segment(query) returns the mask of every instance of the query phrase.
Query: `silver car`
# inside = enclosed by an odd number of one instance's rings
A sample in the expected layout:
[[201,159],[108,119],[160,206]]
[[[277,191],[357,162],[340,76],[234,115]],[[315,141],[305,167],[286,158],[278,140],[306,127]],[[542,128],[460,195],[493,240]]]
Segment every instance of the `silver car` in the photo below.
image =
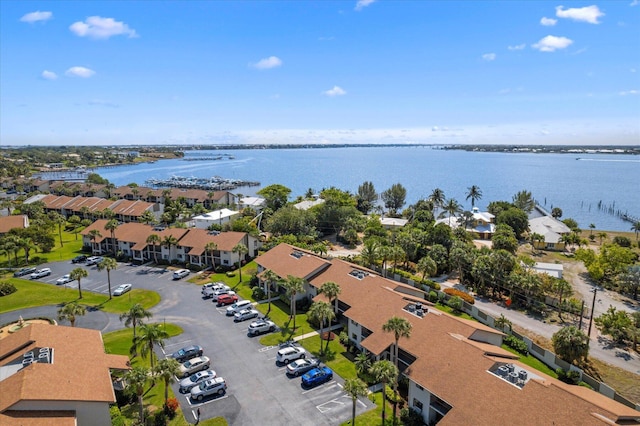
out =
[[275,322],[268,320],[256,320],[251,323],[248,329],[248,335],[257,335],[269,332],[275,331],[276,327]]
[[210,359],[205,356],[194,358],[180,365],[179,370],[179,376],[185,378],[199,371],[209,369],[210,365]]
[[320,362],[316,359],[308,359],[302,358],[289,363],[286,368],[286,374],[296,377],[305,373],[318,366]]
[[225,380],[221,377],[217,377],[212,379],[204,381],[197,386],[191,389],[190,394],[191,398],[198,401],[202,401],[204,397],[215,394],[219,395],[223,395],[226,391],[227,387]]
[[256,318],[260,315],[260,312],[254,309],[245,309],[241,311],[234,314],[234,321],[237,322],[244,321],[249,319]]
[[215,370],[207,370],[205,371],[201,371],[194,374],[187,378],[181,380],[179,389],[180,393],[189,393],[193,387],[197,386],[204,381],[212,379],[217,377]]
[[70,277],[70,274],[66,274],[56,280],[56,284],[59,285],[65,284],[70,282],[74,280]]

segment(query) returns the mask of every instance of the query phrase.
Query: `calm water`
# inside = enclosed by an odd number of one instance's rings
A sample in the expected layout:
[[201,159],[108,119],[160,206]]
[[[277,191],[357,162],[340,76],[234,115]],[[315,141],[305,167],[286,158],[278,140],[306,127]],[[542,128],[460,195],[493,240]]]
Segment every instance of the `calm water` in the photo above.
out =
[[[564,211],[563,218],[573,217],[584,230],[592,223],[599,229],[630,231],[631,224],[598,209],[599,202],[637,217],[640,216],[640,160],[639,156],[596,154],[528,154],[486,153],[432,149],[428,147],[360,147],[354,148],[209,151],[187,151],[186,156],[214,157],[223,153],[232,155],[236,158],[210,161],[161,160],[156,163],[98,169],[101,175],[117,185],[135,182],[142,186],[147,178],[166,178],[172,175],[203,177],[217,176],[261,182],[262,186],[278,183],[292,189],[291,198],[302,195],[311,187],[315,192],[332,186],[355,193],[359,185],[366,181],[371,181],[379,193],[400,182],[407,190],[407,205],[428,196],[434,188],[442,188],[447,198],[454,198],[466,208],[470,210],[470,201],[465,200],[468,186],[478,185],[484,194],[477,205],[483,210],[491,200],[510,200],[515,193],[524,189],[531,191],[540,204],[548,208],[559,207]],[[253,196],[260,187],[244,187],[233,192]]]

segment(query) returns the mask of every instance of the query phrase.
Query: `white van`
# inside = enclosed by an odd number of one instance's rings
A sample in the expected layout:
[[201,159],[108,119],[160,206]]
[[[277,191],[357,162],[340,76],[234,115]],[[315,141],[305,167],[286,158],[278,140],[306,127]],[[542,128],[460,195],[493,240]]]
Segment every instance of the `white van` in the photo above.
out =
[[245,309],[252,309],[253,307],[252,302],[248,300],[241,300],[226,308],[226,315],[228,316],[232,316],[236,313],[241,311]]
[[190,271],[187,269],[182,269],[174,271],[173,275],[173,279],[176,280],[182,279],[188,275],[189,275]]

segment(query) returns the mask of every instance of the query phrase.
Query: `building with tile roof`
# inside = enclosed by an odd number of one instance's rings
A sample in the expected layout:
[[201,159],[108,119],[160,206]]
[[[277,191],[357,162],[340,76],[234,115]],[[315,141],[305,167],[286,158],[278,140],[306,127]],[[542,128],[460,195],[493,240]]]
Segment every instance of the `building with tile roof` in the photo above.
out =
[[384,278],[373,271],[342,260],[321,258],[309,252],[283,243],[256,259],[260,278],[268,268],[283,279],[290,275],[305,279],[305,293],[298,298],[326,299],[317,290],[328,280],[336,283],[342,288],[337,303],[338,313],[351,342],[376,360],[393,358],[395,343],[394,334],[381,331],[383,324],[394,315],[408,320],[412,326],[411,337],[399,339],[398,363],[403,375],[408,379],[408,406],[419,412],[426,423],[447,425],[550,424],[602,425],[613,424],[640,424],[640,412],[584,387],[567,385],[518,361],[518,356],[501,348],[503,333],[478,322],[463,319],[438,311],[427,301],[422,290]]
[[6,234],[13,229],[25,229],[29,227],[29,220],[28,216],[24,215],[12,215],[8,216],[0,216],[0,235]]
[[101,333],[96,330],[44,324],[31,324],[0,340],[0,422],[3,426],[24,425],[111,425],[109,405],[116,401],[110,370],[129,370],[129,360],[127,356],[106,354]]

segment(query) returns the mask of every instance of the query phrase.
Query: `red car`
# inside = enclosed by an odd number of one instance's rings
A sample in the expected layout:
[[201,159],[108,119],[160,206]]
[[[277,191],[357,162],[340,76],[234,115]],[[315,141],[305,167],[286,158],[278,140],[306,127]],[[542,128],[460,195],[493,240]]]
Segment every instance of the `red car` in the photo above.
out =
[[229,305],[237,302],[238,300],[238,296],[236,295],[223,294],[218,297],[217,302],[217,306],[219,307],[225,305]]

